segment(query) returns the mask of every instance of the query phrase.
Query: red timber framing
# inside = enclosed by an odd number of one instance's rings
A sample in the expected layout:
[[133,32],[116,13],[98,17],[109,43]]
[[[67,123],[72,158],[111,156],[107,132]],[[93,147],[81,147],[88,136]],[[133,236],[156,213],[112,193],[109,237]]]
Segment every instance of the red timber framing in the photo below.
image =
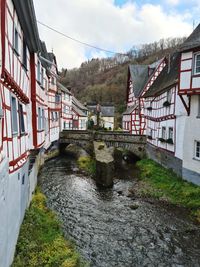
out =
[[[197,52],[200,53],[200,47],[194,49],[192,49],[188,51],[182,52],[181,55],[179,67],[179,85],[178,89],[179,95],[196,95],[200,94],[200,74],[194,74],[194,59],[195,55]],[[198,78],[198,85],[195,86],[194,84],[194,80],[197,80]],[[182,80],[185,79],[185,82]]]
[[163,58],[159,63],[157,67],[155,68],[153,72],[149,77],[147,81],[138,98],[137,99],[134,95],[134,81],[131,80],[130,70],[128,73],[127,88],[127,106],[129,107],[135,105],[138,107],[134,109],[131,114],[131,127],[130,131],[132,134],[139,135],[145,135],[146,133],[146,120],[144,112],[144,100],[143,95],[145,94],[164,68],[166,64],[166,58]]
[[[27,161],[29,154],[28,129],[27,104],[30,102],[30,60],[30,54],[26,45],[27,59],[27,69],[23,66],[21,51],[22,45],[24,38],[24,34],[20,25],[17,14],[12,1],[1,0],[0,4],[1,6],[0,13],[1,11],[1,35],[2,57],[2,63],[0,87],[0,96],[2,100],[1,104],[3,108],[4,116],[0,123],[1,124],[2,138],[0,145],[0,153],[4,148],[4,153],[6,157],[9,157],[9,172],[11,173],[15,172],[23,166]],[[18,53],[14,49],[14,42],[15,28],[18,36]],[[15,115],[12,108],[13,100],[15,104]],[[13,129],[13,121],[15,125],[15,129]],[[2,159],[0,155],[0,162]]]

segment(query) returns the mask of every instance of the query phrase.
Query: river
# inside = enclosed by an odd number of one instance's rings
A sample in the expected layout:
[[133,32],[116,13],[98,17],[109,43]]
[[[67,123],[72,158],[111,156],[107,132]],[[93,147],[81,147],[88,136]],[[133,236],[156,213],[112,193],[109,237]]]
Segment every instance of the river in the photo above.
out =
[[188,267],[200,267],[200,228],[191,222],[186,216],[185,212],[178,208],[174,208],[154,202],[146,201],[143,199],[132,199],[129,195],[129,189],[132,188],[137,181],[133,166],[120,171],[112,189],[98,189],[95,184],[94,180],[79,171],[75,161],[68,158],[60,157],[47,162],[40,173],[39,182],[43,191],[47,197],[48,206],[57,213],[63,224],[65,236],[75,241],[77,248],[83,257],[89,262],[91,267],[141,267],[145,266],[160,267],[179,267],[183,266]]

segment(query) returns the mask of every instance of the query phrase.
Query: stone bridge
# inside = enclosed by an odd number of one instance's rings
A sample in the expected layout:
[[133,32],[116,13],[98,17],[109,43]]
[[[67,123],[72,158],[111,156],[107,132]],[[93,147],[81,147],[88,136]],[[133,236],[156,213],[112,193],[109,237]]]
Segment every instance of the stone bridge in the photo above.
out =
[[80,146],[86,150],[87,151],[92,148],[93,142],[94,141],[101,141],[105,142],[108,147],[122,148],[129,151],[133,153],[137,156],[141,158],[145,157],[146,153],[146,137],[144,136],[136,135],[132,135],[128,133],[120,132],[92,131],[69,130],[65,130],[60,133],[60,143],[62,148],[65,143],[65,145],[70,144],[75,144]]

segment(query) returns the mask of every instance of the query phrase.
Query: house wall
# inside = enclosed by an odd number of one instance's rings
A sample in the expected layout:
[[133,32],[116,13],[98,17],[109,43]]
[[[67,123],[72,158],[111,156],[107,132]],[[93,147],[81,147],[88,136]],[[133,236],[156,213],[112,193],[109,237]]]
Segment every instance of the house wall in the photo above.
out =
[[[175,106],[177,98],[178,86],[174,86],[168,91],[171,95],[171,101],[169,106],[163,106],[163,105],[167,100],[167,92],[165,92],[156,97],[150,97],[145,100],[145,116],[147,119],[147,129],[148,143],[157,147],[163,150],[166,150],[170,152],[175,153],[176,139],[177,135],[176,134],[176,127]],[[169,128],[173,128],[173,144],[170,144],[165,141],[169,138]],[[163,142],[158,138],[163,138],[162,133],[162,129],[164,126],[166,130],[166,134],[164,138],[166,140]],[[149,109],[151,106],[151,110]]]
[[114,117],[102,117],[100,118],[104,121],[103,122],[104,127],[108,129],[111,128],[112,131],[114,128]]
[[194,58],[196,51],[188,51],[190,52],[185,52],[181,54],[180,71],[179,91],[179,93],[183,94],[186,93],[191,93],[195,91],[200,93],[200,75],[195,75],[194,72]]
[[200,160],[196,159],[195,158],[195,141],[200,141],[200,118],[197,118],[198,114],[199,102],[199,96],[194,94],[191,98],[191,107],[190,116],[186,117],[185,126],[185,130],[183,146],[183,178],[187,180],[197,184],[200,185]]
[[62,97],[61,108],[61,121],[60,128],[61,126],[61,131],[65,129],[65,130],[69,130],[72,129],[72,100],[72,96],[66,92],[62,92],[61,97]]

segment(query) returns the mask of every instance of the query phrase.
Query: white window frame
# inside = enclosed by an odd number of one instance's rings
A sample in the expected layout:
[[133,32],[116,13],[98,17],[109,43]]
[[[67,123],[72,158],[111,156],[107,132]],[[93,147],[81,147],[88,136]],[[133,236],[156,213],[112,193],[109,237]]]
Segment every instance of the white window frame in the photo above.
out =
[[195,140],[195,147],[194,145],[195,149],[194,153],[194,157],[196,160],[200,160],[200,140]]
[[20,133],[23,134],[25,133],[25,123],[23,111],[23,105],[19,103],[18,107],[19,111],[19,117],[20,129]]
[[162,136],[160,136],[164,139],[166,139],[166,127],[164,126],[162,126],[161,130],[162,128],[162,133],[161,131]]
[[18,123],[18,118],[17,103],[17,99],[15,97],[11,96],[11,114],[12,118],[11,116],[12,128],[12,133],[13,135],[18,134],[18,128],[19,130]]
[[167,91],[167,100],[170,104],[172,101],[172,90],[171,89]]
[[[174,131],[173,127],[169,127],[168,130],[168,138],[173,140],[174,136]],[[169,135],[173,134],[172,135],[172,136]]]
[[[195,75],[199,75],[200,74],[200,70],[197,72],[196,70],[197,66],[196,62],[197,64],[197,57],[199,56],[200,58],[200,53],[196,53],[195,55],[194,53],[194,65],[193,74]],[[200,65],[198,68],[200,69]],[[200,62],[200,59],[199,60]]]
[[37,70],[37,80],[40,84],[41,82],[41,64],[39,60],[38,59]]
[[17,54],[19,57],[19,34],[18,30],[16,26],[14,26],[14,31],[13,42],[13,46],[14,50]]

